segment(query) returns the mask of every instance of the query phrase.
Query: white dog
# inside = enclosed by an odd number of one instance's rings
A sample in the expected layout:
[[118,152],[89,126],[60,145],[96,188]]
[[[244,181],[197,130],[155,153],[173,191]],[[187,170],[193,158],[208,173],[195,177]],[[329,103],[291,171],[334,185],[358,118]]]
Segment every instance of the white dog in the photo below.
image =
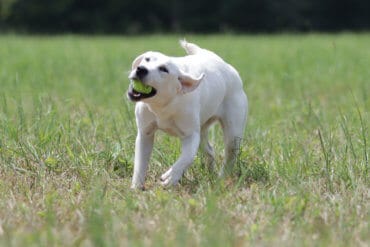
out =
[[201,142],[208,157],[210,169],[214,167],[214,151],[208,141],[208,130],[210,125],[218,120],[221,124],[224,133],[225,159],[221,174],[230,172],[237,155],[237,150],[244,131],[248,110],[248,104],[247,97],[243,90],[242,81],[237,71],[213,52],[203,49],[194,44],[182,40],[181,45],[189,55],[182,57],[170,57],[158,52],[146,52],[135,59],[132,65],[132,70],[129,76],[130,80],[138,80],[154,89],[149,94],[137,92],[130,83],[128,98],[136,103],[135,111],[138,130],[136,139],[134,169],[132,188],[143,188],[150,157],[152,151],[155,131],[159,129],[169,134],[180,138],[182,146],[181,155],[168,171],[161,176],[162,185],[167,186],[177,184],[186,168],[190,166],[194,159]]

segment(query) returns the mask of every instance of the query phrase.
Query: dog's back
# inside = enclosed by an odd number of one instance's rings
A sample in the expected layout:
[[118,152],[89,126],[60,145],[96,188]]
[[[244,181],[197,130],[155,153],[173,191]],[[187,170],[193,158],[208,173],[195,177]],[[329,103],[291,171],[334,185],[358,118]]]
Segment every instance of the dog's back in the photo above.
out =
[[[185,69],[188,69],[192,71],[196,71],[199,73],[205,73],[207,78],[203,81],[203,85],[209,83],[214,84],[210,87],[214,90],[212,94],[214,97],[218,87],[226,87],[222,89],[226,94],[225,96],[236,93],[243,93],[243,83],[241,79],[239,74],[235,68],[226,62],[219,56],[215,53],[206,49],[204,49],[195,44],[187,42],[186,40],[181,40],[180,44],[189,56],[184,57],[179,59],[180,60],[184,59],[186,64]],[[192,56],[200,56],[193,60]]]

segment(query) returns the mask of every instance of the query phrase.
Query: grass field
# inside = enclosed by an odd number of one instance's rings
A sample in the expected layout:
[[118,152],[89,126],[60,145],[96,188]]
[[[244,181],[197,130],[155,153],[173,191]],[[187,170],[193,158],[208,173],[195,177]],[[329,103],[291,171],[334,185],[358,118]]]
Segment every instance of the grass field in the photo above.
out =
[[[147,191],[130,191],[136,129],[133,112],[134,105],[126,99],[125,94],[128,86],[127,73],[134,57],[147,50],[157,50],[173,55],[183,55],[176,36],[113,37],[87,37],[65,36],[56,37],[0,36],[0,246],[370,246],[370,178],[369,174],[370,66],[370,34],[313,35],[240,36],[188,36],[188,40],[215,51],[238,69],[244,81],[244,87],[249,97],[250,113],[240,156],[232,178],[220,181],[205,168],[201,152],[177,188],[163,189],[159,183],[159,177],[179,156],[179,140],[158,132],[146,185]],[[223,148],[220,126],[211,129],[210,138],[217,152],[217,168],[223,160]]]

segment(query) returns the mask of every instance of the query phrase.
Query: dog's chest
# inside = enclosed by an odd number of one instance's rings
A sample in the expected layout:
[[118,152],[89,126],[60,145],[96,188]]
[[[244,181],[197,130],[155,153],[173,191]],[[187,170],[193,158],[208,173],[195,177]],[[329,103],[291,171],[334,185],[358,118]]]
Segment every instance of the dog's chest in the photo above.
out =
[[158,129],[159,129],[170,135],[174,136],[181,137],[185,136],[185,133],[181,129],[176,123],[173,118],[169,118],[171,119],[157,119],[157,123]]

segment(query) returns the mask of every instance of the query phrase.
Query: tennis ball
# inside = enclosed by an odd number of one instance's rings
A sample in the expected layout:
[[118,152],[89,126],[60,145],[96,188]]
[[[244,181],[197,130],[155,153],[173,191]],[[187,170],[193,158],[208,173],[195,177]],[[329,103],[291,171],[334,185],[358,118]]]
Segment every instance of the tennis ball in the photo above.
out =
[[144,85],[141,81],[135,80],[133,80],[132,83],[133,89],[138,92],[141,93],[147,94],[151,93],[152,89],[153,89],[152,87],[148,85]]

